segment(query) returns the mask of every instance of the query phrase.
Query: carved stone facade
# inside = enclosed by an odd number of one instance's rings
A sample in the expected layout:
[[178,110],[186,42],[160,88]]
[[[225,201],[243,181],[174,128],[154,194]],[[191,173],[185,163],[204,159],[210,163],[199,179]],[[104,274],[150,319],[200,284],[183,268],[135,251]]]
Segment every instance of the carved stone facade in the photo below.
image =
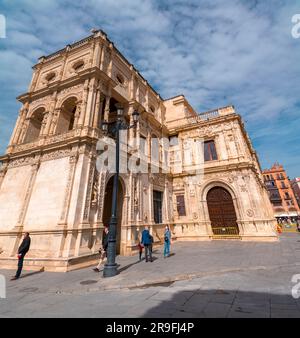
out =
[[[126,255],[135,254],[137,247],[138,239],[145,224],[150,227],[156,244],[162,242],[165,225],[170,225],[176,240],[211,240],[218,237],[212,221],[207,199],[209,192],[216,187],[226,190],[230,194],[235,211],[236,237],[243,240],[277,240],[273,212],[264,186],[258,160],[240,117],[231,106],[198,115],[182,95],[164,101],[148,83],[122,55],[102,31],[97,31],[91,36],[73,44],[49,56],[40,58],[35,67],[29,91],[18,98],[23,105],[5,155],[0,158],[2,165],[0,172],[0,247],[3,252],[0,257],[1,267],[15,267],[17,249],[24,231],[31,232],[32,245],[26,261],[26,267],[32,269],[44,266],[47,270],[66,271],[96,262],[104,224],[109,213],[109,187],[113,175],[104,162],[98,162],[99,155],[98,142],[105,139],[101,131],[101,121],[112,122],[117,105],[122,105],[128,125],[133,123],[133,112],[138,109],[140,118],[136,129],[129,129],[125,146],[125,167],[140,160],[142,155],[146,172],[125,171],[120,174],[119,226],[118,231],[120,253]],[[215,147],[211,158],[206,158],[206,146]]]

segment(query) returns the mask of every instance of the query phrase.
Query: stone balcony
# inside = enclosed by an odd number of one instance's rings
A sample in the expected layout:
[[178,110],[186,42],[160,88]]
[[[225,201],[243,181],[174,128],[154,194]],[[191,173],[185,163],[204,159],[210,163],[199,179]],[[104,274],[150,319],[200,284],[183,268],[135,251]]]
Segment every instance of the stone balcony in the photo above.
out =
[[220,108],[213,110],[207,111],[194,116],[189,116],[184,118],[173,120],[168,122],[167,125],[170,130],[173,129],[180,127],[180,128],[194,125],[216,119],[220,117],[227,116],[227,115],[236,114],[235,110],[233,106],[228,106]]
[[77,128],[72,130],[65,133],[55,135],[47,136],[43,136],[39,137],[36,141],[32,142],[13,145],[8,146],[6,153],[8,155],[12,154],[28,152],[33,150],[46,148],[49,146],[54,147],[52,146],[57,146],[82,139],[90,138],[91,139],[98,139],[101,137],[102,133],[98,128],[84,127],[82,128]]

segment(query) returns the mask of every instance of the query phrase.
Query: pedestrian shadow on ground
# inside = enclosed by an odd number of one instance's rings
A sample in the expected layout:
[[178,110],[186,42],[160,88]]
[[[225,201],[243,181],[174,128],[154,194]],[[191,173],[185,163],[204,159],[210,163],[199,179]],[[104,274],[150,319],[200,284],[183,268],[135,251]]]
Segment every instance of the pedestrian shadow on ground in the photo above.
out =
[[[148,310],[141,318],[285,318],[300,318],[300,299],[293,298],[291,294],[282,295],[269,293],[249,292],[233,290],[214,289],[208,290],[188,290],[175,293],[168,300],[164,299],[156,306]],[[161,293],[165,297],[168,293]],[[159,302],[159,294],[156,300]]]
[[[140,259],[142,260],[138,260],[135,262],[125,266],[119,269],[118,270],[118,274],[119,274],[125,271],[135,265],[140,263],[145,262],[145,258]],[[153,262],[157,260],[158,258],[153,256],[152,259]],[[118,267],[120,266],[119,264]]]
[[28,277],[39,274],[43,272],[44,272],[44,267],[42,268],[38,271],[31,272],[23,274],[18,278],[20,279],[26,278]]

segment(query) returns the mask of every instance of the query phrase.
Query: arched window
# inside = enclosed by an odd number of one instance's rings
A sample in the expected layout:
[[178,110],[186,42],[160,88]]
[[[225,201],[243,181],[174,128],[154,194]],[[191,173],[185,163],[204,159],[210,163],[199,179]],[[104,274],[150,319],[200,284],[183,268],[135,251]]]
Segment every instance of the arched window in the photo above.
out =
[[77,110],[77,99],[74,97],[70,97],[72,98],[67,99],[62,105],[59,117],[57,122],[56,133],[57,134],[59,134],[67,132],[73,129],[74,127],[76,108]]
[[45,110],[44,108],[40,108],[33,112],[33,113],[29,121],[28,128],[25,136],[24,143],[27,143],[35,141],[39,137],[41,130],[43,118],[44,116]]

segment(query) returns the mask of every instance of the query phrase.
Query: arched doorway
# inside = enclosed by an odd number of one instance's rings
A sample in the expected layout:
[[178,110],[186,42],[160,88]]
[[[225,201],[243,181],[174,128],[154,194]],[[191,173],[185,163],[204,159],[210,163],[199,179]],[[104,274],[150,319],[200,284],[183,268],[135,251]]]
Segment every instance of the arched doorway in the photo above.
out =
[[239,231],[235,209],[232,197],[230,193],[225,189],[221,187],[215,187],[210,189],[207,195],[207,202],[208,208],[212,229],[214,235],[223,235],[227,236],[234,235],[239,235]]
[[[117,254],[120,254],[121,244],[121,231],[122,217],[122,213],[124,197],[124,193],[122,185],[120,180],[119,178],[118,187],[118,207],[117,214],[118,220],[117,231],[117,235],[116,248]],[[111,177],[106,186],[105,195],[103,214],[103,223],[104,225],[109,224],[110,218],[111,217],[112,203],[113,183],[114,177]]]

